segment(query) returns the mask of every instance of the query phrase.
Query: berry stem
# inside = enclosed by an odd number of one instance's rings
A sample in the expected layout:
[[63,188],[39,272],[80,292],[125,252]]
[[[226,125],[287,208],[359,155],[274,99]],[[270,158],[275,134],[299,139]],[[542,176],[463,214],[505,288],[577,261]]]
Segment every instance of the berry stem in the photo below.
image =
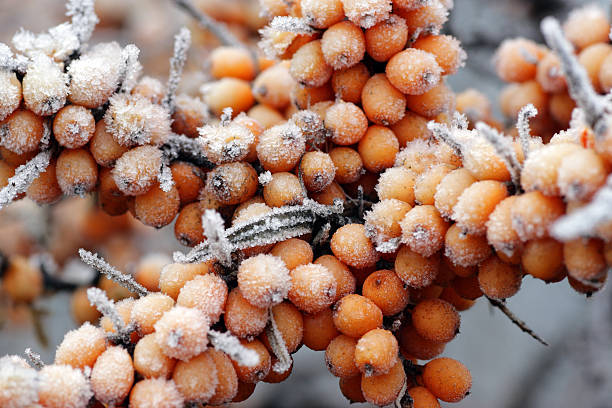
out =
[[549,344],[545,341],[536,333],[532,329],[528,327],[526,323],[520,319],[508,308],[504,302],[487,297],[492,306],[497,308],[504,314],[517,326],[524,332],[528,334],[542,344],[548,346]]

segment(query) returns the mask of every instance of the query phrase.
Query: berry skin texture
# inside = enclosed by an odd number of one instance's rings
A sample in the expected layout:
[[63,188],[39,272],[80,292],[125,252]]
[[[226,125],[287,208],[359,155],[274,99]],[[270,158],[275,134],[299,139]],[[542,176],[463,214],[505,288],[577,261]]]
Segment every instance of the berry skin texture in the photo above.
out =
[[355,294],[344,296],[334,307],[333,320],[337,329],[342,333],[355,338],[359,338],[370,330],[378,328],[382,326],[383,314],[376,304],[369,299],[363,296]]
[[142,380],[135,384],[130,394],[130,408],[147,408],[151,407],[166,408],[179,408],[184,406],[184,400],[173,381],[167,381],[163,379],[155,378],[157,379],[148,379]]
[[498,256],[492,256],[481,264],[479,267],[478,279],[480,287],[483,292],[487,297],[501,300],[512,296],[516,294],[520,288],[522,279],[522,273],[518,267],[502,262]]
[[208,350],[187,361],[182,361],[178,362],[173,372],[172,379],[176,385],[180,393],[184,398],[186,402],[191,402],[206,403],[214,395],[218,382],[218,375],[215,362]]
[[358,341],[355,350],[355,363],[360,371],[367,376],[386,374],[396,362],[399,349],[397,339],[390,331],[381,329],[374,329],[363,335]]
[[412,313],[412,322],[418,334],[424,338],[432,341],[443,342],[447,342],[453,339],[459,331],[460,321],[459,315],[453,306],[448,302],[438,299],[428,299],[422,301],[415,306]]
[[91,373],[90,383],[96,399],[105,404],[121,404],[131,390],[134,380],[134,369],[132,359],[126,350],[118,346],[114,346],[109,348],[98,357]]
[[472,384],[472,380],[470,372],[463,364],[456,360],[442,357],[431,361],[425,365],[422,376],[425,387],[435,395],[439,399],[446,402],[457,402],[461,400],[466,396],[470,389]]
[[414,387],[407,390],[408,395],[412,398],[412,404],[414,408],[439,408],[440,405],[435,395],[432,394],[428,389],[424,387],[418,386],[419,387]]
[[442,71],[434,56],[428,52],[412,48],[409,48],[394,55],[387,64],[386,69],[387,78],[393,86],[405,94],[412,95],[421,95],[430,90],[439,83]]
[[348,378],[359,374],[359,370],[356,364],[355,357],[355,351],[357,343],[357,340],[351,337],[344,335],[339,335],[330,342],[325,352],[325,358],[326,364],[330,372],[335,376],[342,378]]
[[380,406],[384,406],[390,404],[396,399],[404,385],[406,380],[406,375],[403,368],[403,364],[396,357],[396,362],[388,373],[377,376],[367,376],[362,373],[361,387],[364,397],[369,403]]
[[237,287],[229,293],[226,304],[225,311],[225,323],[228,330],[234,335],[238,337],[243,338],[251,336],[255,336],[262,332],[268,321],[268,313],[267,309],[254,306],[245,299]]
[[372,243],[366,235],[366,231],[364,225],[360,224],[347,224],[336,231],[331,239],[331,248],[334,255],[342,262],[354,268],[362,268],[374,266],[378,259],[378,255]]
[[106,350],[107,344],[104,332],[101,328],[93,326],[88,323],[86,323],[77,329],[68,332],[58,347],[55,356],[55,364],[62,364],[69,365],[75,368],[83,369],[86,367],[93,367],[96,359]]
[[409,301],[409,292],[402,281],[397,274],[389,270],[379,270],[369,275],[363,283],[362,292],[363,296],[373,301],[381,310],[384,316],[392,316],[402,311],[407,305]]
[[177,306],[164,314],[157,322],[154,327],[157,334],[156,339],[159,345],[167,356],[181,360],[186,361],[206,350],[208,343],[208,338],[205,336],[209,328],[209,322],[205,314],[197,309]]
[[288,294],[289,300],[301,310],[307,313],[317,313],[328,307],[335,301],[336,297],[337,283],[334,274],[322,265],[312,264],[298,266],[290,272],[291,280],[291,287]]

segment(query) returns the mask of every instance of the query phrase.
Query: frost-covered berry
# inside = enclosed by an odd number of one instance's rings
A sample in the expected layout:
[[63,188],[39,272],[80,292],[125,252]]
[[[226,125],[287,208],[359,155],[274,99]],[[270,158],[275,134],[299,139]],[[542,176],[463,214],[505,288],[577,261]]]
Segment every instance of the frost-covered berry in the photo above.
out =
[[173,381],[169,381],[159,378],[154,379],[148,379],[142,380],[135,384],[130,394],[130,408],[149,408],[153,407],[160,408],[180,408],[184,406],[184,400]]
[[202,127],[207,119],[209,119],[208,107],[204,104],[200,98],[193,97],[183,94],[181,94],[176,96],[175,109],[172,118],[172,129],[175,133],[185,135],[189,137],[194,138],[198,136],[198,128]]
[[0,121],[3,120],[18,108],[22,98],[22,84],[17,78],[16,74],[13,72],[5,70],[0,70]]
[[209,352],[205,352],[187,361],[181,361],[176,364],[172,378],[180,392],[187,402],[206,403],[214,394],[219,381],[215,363]]
[[68,68],[68,72],[71,79],[69,100],[73,103],[90,108],[94,108],[103,105],[108,100],[118,87],[121,76],[125,66],[121,47],[115,42],[99,44],[95,46],[85,54],[78,59],[72,62]]
[[242,162],[234,162],[220,165],[208,173],[207,177],[206,190],[211,193],[214,198],[223,205],[233,205],[241,203],[249,199],[255,194],[258,184],[257,172],[250,164]]
[[40,384],[39,388],[38,401],[41,405],[47,408],[86,408],[93,394],[89,383],[81,370],[65,365],[58,365],[54,364],[43,367],[39,373]]
[[96,399],[104,404],[115,405],[120,405],[130,392],[134,381],[134,369],[131,356],[124,347],[114,346],[107,349],[103,354],[99,356],[91,372],[90,383]]
[[106,349],[107,345],[104,330],[87,322],[79,328],[68,332],[58,347],[55,356],[55,364],[69,365],[75,368],[83,369],[86,367],[93,367],[96,360]]
[[241,264],[238,271],[238,286],[242,295],[252,304],[259,307],[266,308],[282,302],[287,295],[291,285],[291,281],[289,275],[289,271],[283,261],[279,257],[263,254],[244,260]]
[[367,29],[388,18],[392,8],[391,2],[386,0],[342,0],[343,8],[347,18],[355,24]]
[[144,97],[150,101],[155,104],[161,104],[166,92],[165,87],[162,82],[155,78],[148,76],[143,76],[140,80],[134,87],[131,92],[134,95],[138,95]]
[[17,356],[8,355],[0,358],[0,406],[8,408],[20,408],[28,406],[35,403],[38,399],[38,390],[39,382],[36,370],[30,367],[24,359]]
[[200,136],[200,141],[208,159],[216,164],[220,164],[238,161],[242,160],[248,155],[250,147],[253,143],[255,138],[249,129],[232,121],[223,121],[217,125],[207,125],[198,129]]
[[259,140],[256,148],[258,158],[265,170],[273,172],[278,172],[289,171],[294,168],[302,156],[305,150],[305,140],[302,131],[294,124],[290,122],[284,124],[278,125],[268,129],[259,136]]
[[268,321],[268,309],[257,307],[248,302],[241,293],[239,288],[234,288],[229,294],[225,310],[225,323],[228,330],[234,335],[242,338],[246,337],[255,336],[262,332]]
[[152,146],[141,146],[130,150],[125,153],[118,159],[112,172],[113,176],[118,188],[126,195],[136,195],[143,194],[151,188],[156,181],[162,165],[162,154],[160,150]]
[[136,325],[140,333],[145,334],[153,333],[155,323],[162,317],[164,313],[170,310],[174,305],[174,300],[170,297],[164,294],[158,292],[154,292],[138,299],[134,303],[131,313],[131,319]]
[[207,334],[209,327],[209,322],[205,314],[198,309],[177,306],[164,314],[154,327],[157,335],[156,339],[165,354],[170,357],[185,361],[205,351],[208,344]]
[[90,110],[78,105],[68,105],[61,109],[56,115],[53,121],[53,131],[55,138],[61,146],[73,149],[82,147],[87,144],[92,137],[96,129],[95,120]]
[[29,110],[40,116],[46,116],[54,114],[65,104],[68,91],[67,80],[67,76],[53,60],[43,55],[36,55],[32,60],[23,79],[23,97],[25,105]]
[[195,308],[204,313],[212,324],[216,323],[219,319],[224,310],[228,294],[228,290],[227,285],[223,279],[217,275],[209,272],[208,274],[196,276],[182,287],[177,298],[177,305],[187,307]]
[[146,144],[160,145],[164,143],[170,135],[171,131],[171,121],[168,112],[160,105],[154,104],[147,99],[138,95],[116,94],[111,97],[109,107],[104,118],[108,131],[120,145],[125,146],[141,145]]
[[309,313],[317,313],[330,306],[336,299],[337,282],[333,273],[323,265],[317,264],[308,264],[306,265],[301,265],[292,270],[290,274],[291,278],[291,286],[288,296],[291,302],[302,311]]
[[176,364],[176,360],[165,355],[162,349],[156,340],[157,334],[152,332],[139,340],[134,349],[133,358],[134,369],[145,378],[169,378]]
[[0,123],[0,135],[1,145],[10,151],[19,155],[36,151],[44,134],[43,119],[37,115],[28,110],[22,109],[16,109],[13,113]]
[[60,154],[57,160],[56,173],[57,181],[62,191],[66,195],[77,195],[81,196],[93,190],[96,185],[98,178],[98,168],[96,163],[88,150],[82,148],[78,149],[64,149]]

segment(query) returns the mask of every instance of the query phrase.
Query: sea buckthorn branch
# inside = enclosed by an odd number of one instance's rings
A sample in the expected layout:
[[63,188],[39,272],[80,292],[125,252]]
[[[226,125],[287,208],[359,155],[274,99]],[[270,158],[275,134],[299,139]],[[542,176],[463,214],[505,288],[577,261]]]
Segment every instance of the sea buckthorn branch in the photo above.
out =
[[596,93],[593,87],[585,69],[578,61],[574,53],[573,47],[564,35],[561,27],[558,21],[552,17],[547,17],[541,23],[541,30],[547,43],[557,54],[561,62],[561,66],[566,78],[570,94],[580,108],[584,111],[586,120],[589,124],[596,132],[603,131],[601,124],[608,109],[606,108],[605,98]]
[[187,57],[187,52],[191,43],[191,32],[184,26],[175,37],[173,55],[170,60],[170,72],[167,84],[166,94],[162,101],[162,105],[171,115],[175,110],[175,105],[176,91],[180,82]]
[[121,82],[120,92],[125,93],[129,93],[136,84],[140,76],[142,70],[142,66],[138,59],[141,50],[134,44],[127,44],[122,51],[125,66],[121,77],[120,84]]
[[98,255],[81,248],[79,251],[79,255],[83,262],[89,265],[98,271],[106,275],[110,279],[140,296],[144,296],[149,293],[147,289],[136,281],[132,276],[123,273],[114,268]]
[[522,108],[519,112],[516,127],[518,131],[521,146],[525,161],[528,157],[530,148],[529,147],[529,142],[531,139],[531,131],[530,127],[529,120],[537,116],[538,112],[533,104],[528,104]]
[[269,321],[265,331],[274,354],[278,360],[271,369],[280,374],[284,373],[291,368],[292,360],[282,335],[278,328],[278,327],[271,308],[269,311]]
[[519,162],[515,152],[509,140],[502,134],[488,125],[482,122],[476,123],[476,128],[481,136],[491,144],[499,157],[503,160],[511,176],[512,183],[513,183],[517,192],[521,190],[520,180],[521,164]]
[[556,221],[551,230],[551,234],[557,239],[561,241],[568,241],[582,237],[587,237],[595,231],[598,226],[608,221],[612,220],[612,175],[609,175],[606,182],[605,186],[598,191],[591,202],[571,213],[563,216]]
[[126,325],[116,309],[114,301],[108,299],[105,291],[96,287],[87,288],[87,297],[91,305],[95,307],[104,316],[108,317],[112,324],[115,330],[115,333],[108,333],[107,337],[114,342],[119,342],[125,344],[129,343],[131,333],[134,329],[133,324]]
[[453,129],[449,128],[447,125],[435,122],[436,121],[431,121],[427,123],[427,127],[432,133],[435,138],[441,142],[446,144],[453,149],[453,150],[458,156],[462,155],[461,145],[457,139],[453,136]]
[[30,185],[47,167],[51,158],[52,152],[51,150],[47,150],[37,154],[37,155],[25,164],[18,167],[15,172],[15,175],[8,180],[8,184],[0,191],[0,209],[13,202],[18,195],[24,193]]
[[40,354],[39,354],[35,352],[30,348],[26,348],[24,352],[25,356],[29,363],[37,369],[42,369],[45,365],[41,358]]
[[207,334],[209,340],[215,349],[222,351],[239,364],[243,366],[252,367],[259,364],[259,355],[254,351],[243,346],[238,339],[238,338],[232,335],[228,332],[220,332],[213,330],[209,330]]
[[517,317],[507,306],[503,301],[502,301],[488,297],[487,298],[491,305],[497,308],[505,315],[518,327],[524,332],[528,334],[533,338],[542,344],[548,346],[549,344],[530,328],[528,327],[526,323]]

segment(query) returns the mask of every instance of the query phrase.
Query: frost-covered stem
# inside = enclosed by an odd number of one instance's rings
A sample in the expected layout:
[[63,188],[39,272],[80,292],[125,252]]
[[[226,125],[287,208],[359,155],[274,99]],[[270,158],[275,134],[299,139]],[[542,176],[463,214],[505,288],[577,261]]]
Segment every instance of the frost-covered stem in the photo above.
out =
[[273,315],[272,308],[269,311],[269,321],[266,330],[266,334],[274,354],[278,360],[272,368],[275,372],[281,374],[287,371],[291,367],[292,361],[291,357],[288,351],[284,340],[279,330]]
[[30,348],[26,348],[24,352],[25,355],[28,362],[37,369],[42,369],[45,365],[41,358],[40,354],[39,354],[35,352]]
[[[201,27],[210,32],[224,45],[245,48],[247,47],[231,33],[224,24],[217,21],[194,6],[191,0],[174,0],[178,7],[182,9],[199,23]],[[258,67],[258,59],[256,54],[252,50],[248,49],[255,65],[255,67]]]
[[89,265],[120,285],[126,288],[132,292],[136,293],[140,296],[144,296],[149,293],[147,289],[134,280],[133,276],[120,272],[109,264],[102,258],[80,247],[79,251],[79,255],[83,262]]
[[548,343],[544,340],[530,328],[529,328],[525,322],[520,319],[506,306],[504,302],[494,299],[486,297],[491,304],[491,305],[499,309],[503,313],[517,326],[524,332],[528,334],[533,338],[542,344],[548,347]]
[[45,171],[48,165],[52,154],[51,150],[47,150],[39,153],[36,156],[26,163],[17,168],[13,177],[9,178],[8,183],[0,192],[0,209],[11,203],[18,195],[25,192],[33,181],[43,172]]
[[404,380],[403,386],[402,387],[394,403],[394,407],[397,408],[412,408],[413,406],[413,401],[411,397],[407,394],[407,380]]
[[242,366],[252,367],[259,364],[259,356],[256,351],[246,348],[240,343],[239,339],[227,332],[220,332],[212,330],[208,330],[208,339],[214,348],[225,353],[233,360]]
[[553,225],[551,229],[551,235],[555,238],[561,241],[569,241],[577,238],[591,235],[598,226],[612,220],[612,174],[607,177],[606,185],[601,188],[594,196],[590,203],[558,219]]
[[163,164],[160,172],[158,175],[158,179],[161,189],[165,192],[169,192],[172,188],[174,186],[174,182],[171,170],[167,164]]
[[95,13],[95,0],[68,0],[66,7],[66,15],[71,17],[71,26],[81,45],[89,40],[99,19]]
[[223,219],[217,211],[211,210],[206,210],[202,216],[202,224],[204,233],[207,238],[208,248],[215,258],[224,266],[231,266],[233,246],[227,238]]
[[203,151],[201,144],[196,140],[183,135],[172,134],[165,144],[161,148],[167,160],[171,162],[178,159],[190,162],[200,167],[213,168],[212,163],[207,158]]
[[128,330],[117,310],[113,301],[109,299],[104,291],[96,287],[91,287],[87,289],[87,296],[90,303],[93,306],[103,315],[109,318],[116,332],[120,335],[126,334]]
[[457,155],[462,157],[461,146],[459,142],[453,138],[452,131],[445,125],[431,121],[427,125],[428,128],[432,133],[435,138],[441,142],[445,143],[452,148]]
[[175,37],[173,57],[170,60],[170,72],[168,80],[166,94],[161,104],[171,113],[173,113],[175,109],[175,101],[176,91],[180,82],[187,57],[187,52],[191,43],[191,32],[184,26]]
[[529,152],[529,143],[531,139],[531,131],[530,127],[529,120],[537,116],[538,112],[533,104],[528,104],[519,111],[516,125],[517,131],[518,129],[519,138],[524,157],[524,160],[526,160],[528,156]]
[[140,52],[139,48],[133,44],[129,44],[122,50],[122,54],[124,61],[124,70],[122,74],[121,85],[120,92],[129,93],[136,84],[142,69],[142,67],[138,59]]
[[575,100],[578,106],[584,110],[587,122],[594,129],[605,113],[605,107],[604,98],[598,95],[593,88],[590,80],[585,69],[578,61],[574,53],[573,46],[565,37],[558,21],[552,17],[547,17],[541,23],[541,30],[548,46],[554,50],[560,59],[562,69],[565,75],[571,97]]
[[520,182],[521,166],[516,155],[516,153],[511,143],[506,139],[504,135],[483,122],[476,123],[476,128],[481,136],[485,138],[493,147],[497,154],[504,162],[510,174],[512,182],[518,191],[520,191]]

